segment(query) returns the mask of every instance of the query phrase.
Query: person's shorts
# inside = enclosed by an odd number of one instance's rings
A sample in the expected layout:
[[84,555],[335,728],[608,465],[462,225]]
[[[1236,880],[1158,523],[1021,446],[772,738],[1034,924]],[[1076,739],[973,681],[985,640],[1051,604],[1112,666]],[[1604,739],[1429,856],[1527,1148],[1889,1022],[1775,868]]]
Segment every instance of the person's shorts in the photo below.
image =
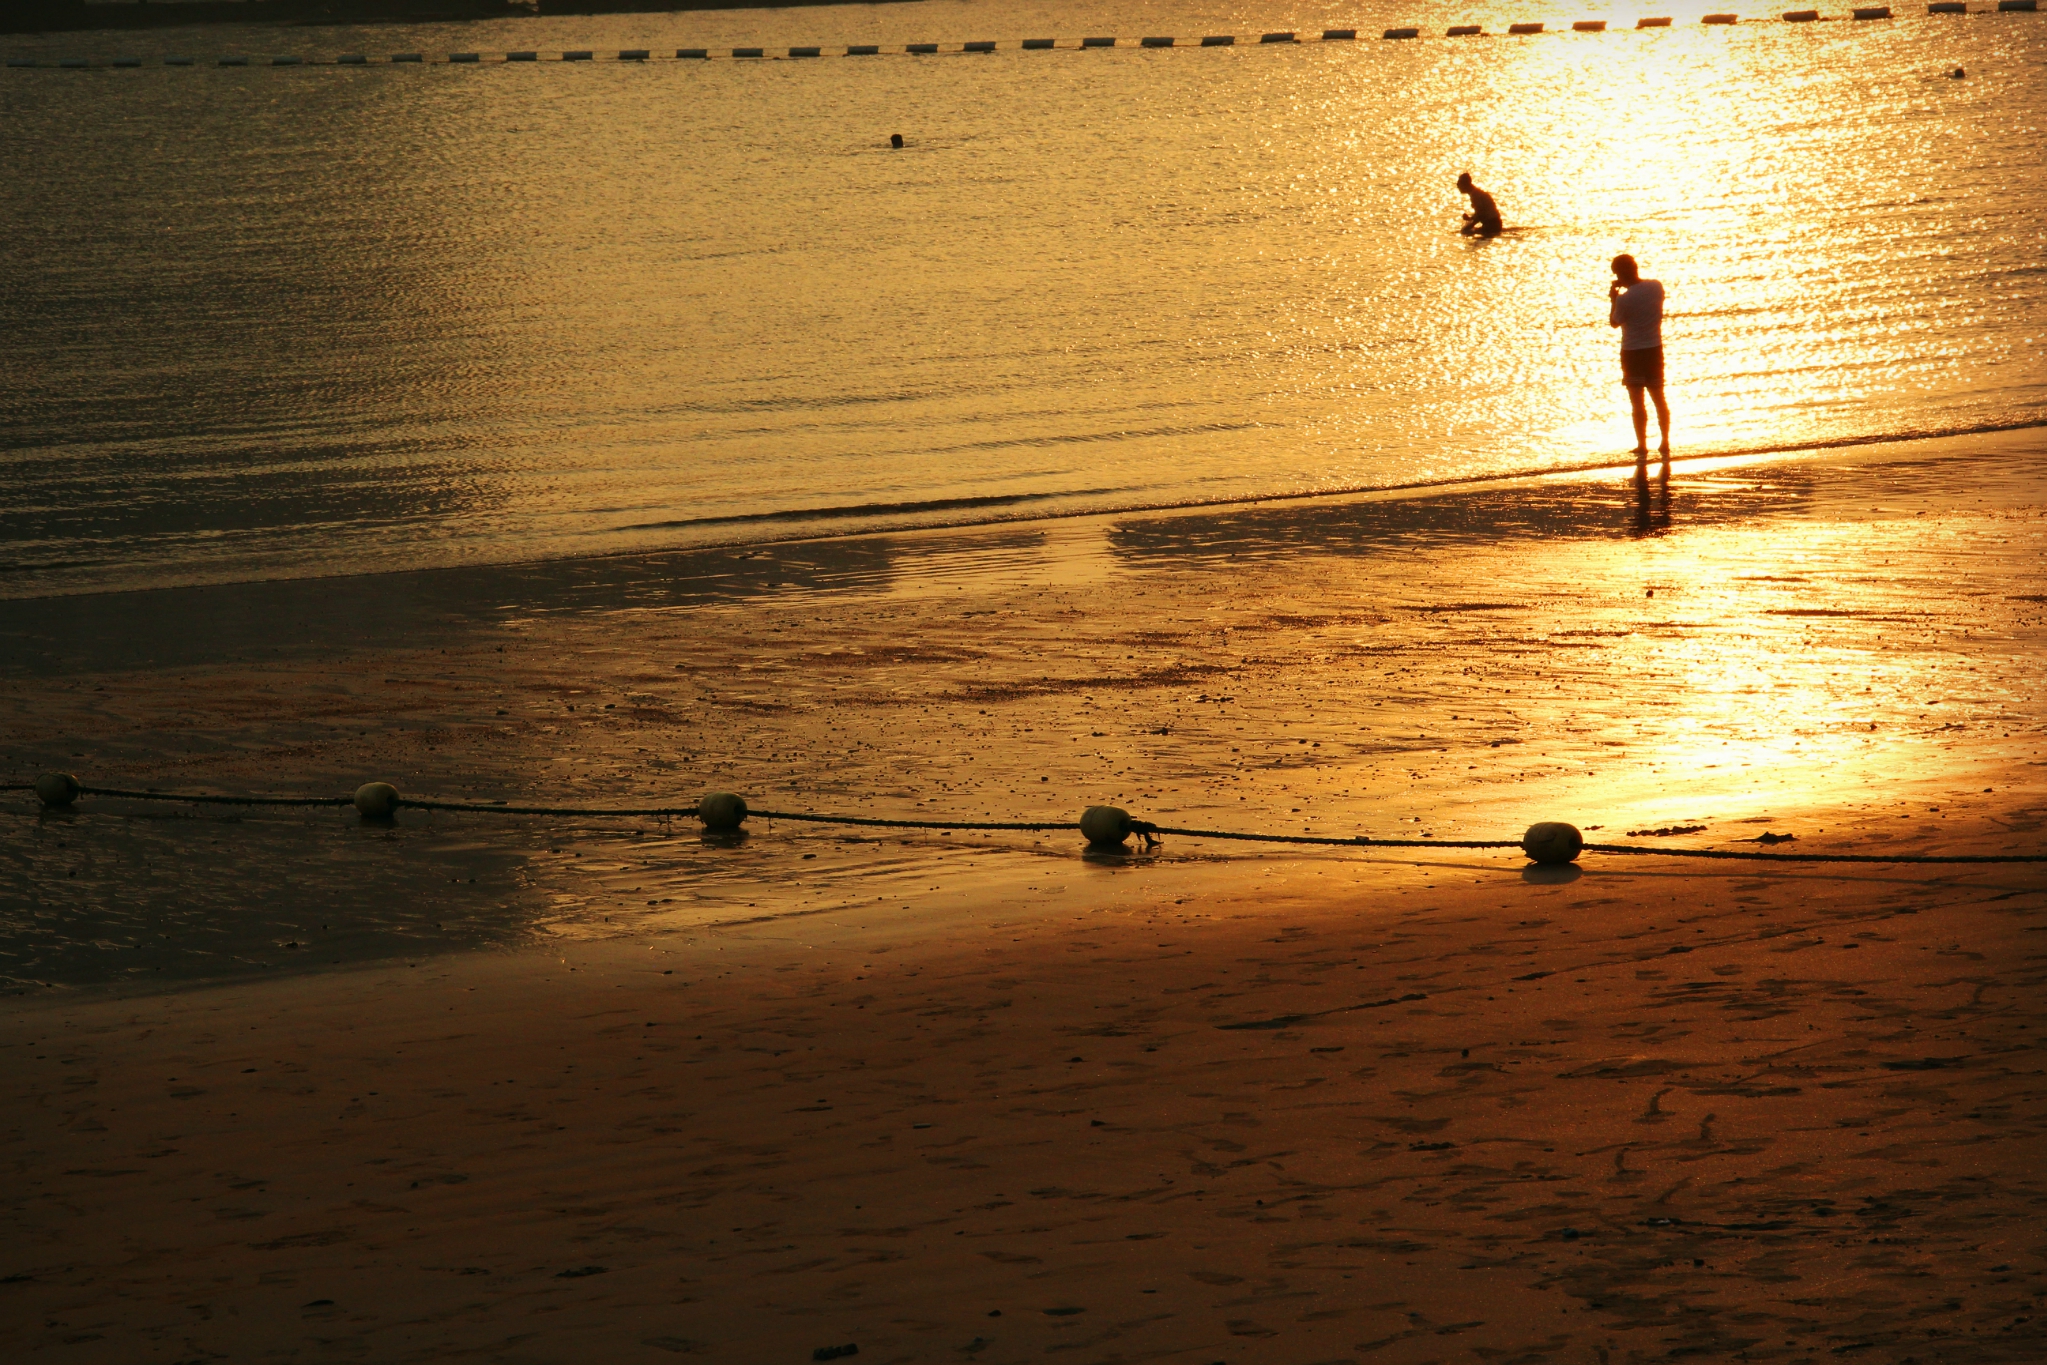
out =
[[1624,350],[1620,353],[1624,384],[1630,388],[1660,388],[1664,381],[1663,347]]

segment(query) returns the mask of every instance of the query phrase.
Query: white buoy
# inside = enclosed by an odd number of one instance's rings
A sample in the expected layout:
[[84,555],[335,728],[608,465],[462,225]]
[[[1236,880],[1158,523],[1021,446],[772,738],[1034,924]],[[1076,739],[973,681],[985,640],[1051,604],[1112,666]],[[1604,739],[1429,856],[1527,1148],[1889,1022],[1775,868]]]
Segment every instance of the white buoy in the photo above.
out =
[[1084,811],[1080,821],[1080,829],[1090,846],[1096,848],[1114,848],[1123,845],[1132,832],[1132,822],[1127,810],[1112,806],[1091,806]]
[[62,772],[49,772],[38,776],[33,785],[35,794],[45,807],[62,808],[70,806],[82,792],[82,786],[74,775]]
[[738,795],[724,792],[713,792],[704,796],[699,802],[698,817],[709,832],[730,833],[739,829],[749,813],[746,801]]
[[391,783],[374,781],[359,786],[353,796],[353,805],[364,818],[375,819],[389,818],[395,814],[400,798],[398,790]]
[[1526,855],[1534,862],[1545,865],[1564,865],[1575,861],[1583,848],[1584,842],[1581,832],[1573,825],[1563,822],[1539,822],[1530,826],[1524,834],[1521,845]]

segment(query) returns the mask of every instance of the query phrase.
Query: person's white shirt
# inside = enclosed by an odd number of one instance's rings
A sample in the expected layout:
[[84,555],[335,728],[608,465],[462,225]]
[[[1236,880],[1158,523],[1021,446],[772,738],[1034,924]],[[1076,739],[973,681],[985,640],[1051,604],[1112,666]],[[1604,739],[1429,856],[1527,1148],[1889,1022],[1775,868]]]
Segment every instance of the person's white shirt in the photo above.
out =
[[1660,329],[1664,303],[1664,290],[1659,280],[1639,279],[1611,301],[1609,324],[1621,328],[1621,350],[1626,351],[1659,348],[1662,344]]

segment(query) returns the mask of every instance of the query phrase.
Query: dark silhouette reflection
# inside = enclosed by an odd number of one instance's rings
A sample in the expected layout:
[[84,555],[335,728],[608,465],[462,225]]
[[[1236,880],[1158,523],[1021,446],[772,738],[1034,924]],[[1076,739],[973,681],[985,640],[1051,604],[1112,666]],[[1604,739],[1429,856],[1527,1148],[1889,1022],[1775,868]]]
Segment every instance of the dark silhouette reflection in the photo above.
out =
[[1668,532],[1672,523],[1671,508],[1670,463],[1667,455],[1660,463],[1659,472],[1652,489],[1647,460],[1638,461],[1634,475],[1635,507],[1634,533],[1636,537],[1660,536]]
[[1295,556],[1304,553],[1367,555],[1428,545],[1488,545],[1519,540],[1601,539],[1642,534],[1644,514],[1658,535],[1678,522],[1690,527],[1735,524],[1805,505],[1822,479],[1842,476],[1815,468],[1788,466],[1717,478],[1710,484],[1672,484],[1667,464],[1653,486],[1642,468],[1632,484],[1610,478],[1519,483],[1422,496],[1276,504],[1124,521],[1111,531],[1111,547],[1119,556],[1146,562],[1168,557],[1214,558]]
[[1522,872],[1522,881],[1534,885],[1559,885],[1573,883],[1584,874],[1576,864],[1546,865],[1530,863]]

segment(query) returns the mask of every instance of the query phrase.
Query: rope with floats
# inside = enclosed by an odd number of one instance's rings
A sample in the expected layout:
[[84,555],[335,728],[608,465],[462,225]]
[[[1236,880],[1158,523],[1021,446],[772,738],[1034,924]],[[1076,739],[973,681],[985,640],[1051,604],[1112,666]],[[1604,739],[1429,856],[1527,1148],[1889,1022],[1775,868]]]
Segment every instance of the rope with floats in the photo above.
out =
[[[1818,864],[2047,864],[2047,854],[1850,854],[1679,848],[1585,842],[1581,830],[1567,822],[1545,821],[1531,825],[1517,840],[1400,839],[1221,830],[1166,826],[1132,817],[1124,808],[1102,805],[1088,807],[1078,821],[976,821],[875,817],[753,809],[742,796],[727,792],[710,792],[693,805],[626,807],[512,805],[508,802],[456,802],[404,796],[390,782],[366,782],[350,796],[240,796],[103,787],[85,784],[69,773],[50,772],[29,783],[0,784],[0,791],[33,792],[46,810],[69,811],[82,796],[237,807],[302,808],[354,808],[364,820],[390,821],[403,809],[485,815],[590,818],[695,818],[712,834],[736,836],[749,818],[845,827],[905,830],[1038,833],[1078,831],[1096,853],[1121,850],[1135,837],[1151,849],[1163,835],[1204,840],[1337,848],[1520,850],[1537,865],[1558,866],[1574,863],[1582,853]],[[1765,834],[1761,839],[1775,843],[1789,837]]]
[[[431,55],[421,52],[400,52],[378,57],[354,52],[325,57],[284,54],[265,56],[229,54],[205,60],[173,53],[156,60],[163,67],[209,66],[226,68],[319,66],[572,64],[602,60],[637,64],[670,61],[814,59],[830,54],[852,57],[891,55],[916,56],[986,54],[1001,51],[1258,47],[1358,41],[1357,28],[1332,28],[1319,31],[1279,31],[1239,35],[1050,38],[880,44],[707,47],[677,48],[672,53],[645,48],[602,51],[596,49],[518,50],[489,54],[469,50]],[[146,64],[141,56],[39,58],[21,54],[5,59],[6,67],[21,69],[140,68]],[[1963,0],[1934,0],[1925,7],[1929,15],[2038,12],[2039,0],[2001,0],[1973,9]],[[1783,23],[1818,23],[1829,17],[1861,21],[1891,20],[1895,15],[1889,5],[1853,6],[1846,15],[1826,16],[1816,9],[1789,10],[1775,17]],[[1565,31],[1593,35],[1609,31],[1607,19],[1572,20],[1567,30],[1538,21],[1509,23],[1504,33],[1521,38]],[[1745,20],[1733,11],[1702,14],[1698,23],[1712,28],[1771,21],[1766,15]],[[1494,37],[1482,24],[1456,24],[1445,29],[1446,38]],[[1418,25],[1385,28],[1381,36],[1386,41],[1417,40],[1424,34]],[[1642,17],[1631,26],[1636,30],[1660,30],[1674,27],[1670,17]]]

